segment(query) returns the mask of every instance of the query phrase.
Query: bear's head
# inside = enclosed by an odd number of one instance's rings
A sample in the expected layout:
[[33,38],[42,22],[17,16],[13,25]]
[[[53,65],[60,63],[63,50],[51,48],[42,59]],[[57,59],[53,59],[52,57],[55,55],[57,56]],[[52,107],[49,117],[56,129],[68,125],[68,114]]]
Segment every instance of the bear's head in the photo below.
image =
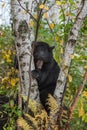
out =
[[35,66],[36,68],[41,69],[43,65],[43,64],[47,64],[47,63],[51,62],[52,58],[53,58],[53,54],[52,51],[54,48],[54,46],[50,47],[47,43],[43,42],[36,42],[35,48],[33,53]]

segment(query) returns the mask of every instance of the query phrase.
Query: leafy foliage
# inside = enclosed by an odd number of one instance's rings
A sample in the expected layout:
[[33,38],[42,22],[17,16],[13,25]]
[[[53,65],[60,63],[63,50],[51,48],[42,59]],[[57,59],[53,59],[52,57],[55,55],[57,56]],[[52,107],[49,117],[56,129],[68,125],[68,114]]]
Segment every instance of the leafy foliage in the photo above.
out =
[[[3,98],[3,99],[4,105],[0,104],[0,108],[4,107],[3,108],[2,114],[6,113],[8,120],[7,118],[7,123],[5,125],[4,130],[8,130],[15,129],[15,119],[20,115],[20,111],[16,105],[15,104],[14,100],[16,96],[17,91],[18,81],[19,81],[17,75],[18,75],[18,71],[14,69],[14,62],[15,48],[13,42],[14,44],[14,37],[13,37],[11,29],[8,27],[1,27],[0,30],[0,53],[1,51],[0,60],[1,58],[0,63],[0,96],[1,96],[5,95],[6,97],[4,97]],[[8,98],[7,97],[8,101],[6,102],[4,101],[5,99],[7,96]],[[3,119],[3,116],[2,117]]]
[[[79,4],[77,0],[76,1],[70,0],[64,0],[60,1],[56,1],[57,6],[58,4],[59,10],[59,19],[58,23],[54,23],[54,20],[49,23],[48,19],[49,17],[48,12],[50,8],[50,4],[48,5],[39,4],[39,6],[37,9],[37,13],[39,9],[43,9],[42,20],[41,18],[39,28],[38,38],[37,40],[41,41],[41,40],[55,46],[54,56],[57,62],[61,65],[65,47],[70,30],[74,22],[75,17],[76,15],[77,5]],[[13,68],[13,64],[15,52],[15,48],[13,44],[14,42],[14,38],[12,34],[12,30],[10,28],[6,27],[0,27],[0,53],[1,51],[0,60],[0,94],[5,94],[10,97],[13,96],[14,99],[16,93],[18,89],[18,76],[17,78],[18,71]],[[87,21],[87,17],[84,21],[83,25],[79,33],[78,40],[76,45],[75,52],[71,57],[72,61],[71,65],[69,69],[69,74],[67,80],[67,87],[64,99],[63,104],[69,107],[81,83],[83,76],[84,71],[87,69]],[[41,108],[41,110],[37,109],[39,105],[31,101],[31,110],[33,111],[34,115],[34,116],[24,114],[24,117],[20,117],[17,121],[18,125],[27,130],[28,129],[34,129],[33,126],[34,128],[39,130],[39,127],[41,130],[41,126],[47,129],[48,127],[48,117],[45,111]],[[81,96],[80,95],[79,101],[73,114],[73,118],[72,118],[70,126],[72,130],[78,130],[78,129],[82,130],[82,129],[86,130],[87,128],[87,84],[86,82],[85,88]],[[12,130],[16,128],[14,128],[15,120],[20,114],[20,110],[15,106],[14,101],[12,98],[9,103],[4,105],[4,111],[9,114],[9,120],[6,125],[5,124],[4,130]],[[53,98],[51,98],[48,102],[49,105],[52,112],[56,112],[58,106]],[[29,23],[31,27],[35,26],[33,21]],[[32,126],[31,122],[33,122]],[[38,16],[35,17],[38,18]],[[68,11],[67,9],[68,6]],[[38,113],[39,110],[39,115]]]
[[[51,118],[50,120],[49,115],[48,117],[47,113],[40,104],[39,104],[35,101],[30,100],[29,103],[29,109],[32,110],[33,116],[30,111],[30,114],[23,113],[23,116],[18,118],[17,123],[19,127],[20,125],[20,127],[24,129],[22,130],[28,130],[26,129],[35,130],[33,129],[37,130],[41,130],[43,129],[47,130],[49,125],[49,119],[52,124],[53,124],[54,119]],[[58,111],[58,105],[55,99],[50,95],[49,96],[49,97],[47,101],[47,105],[48,105],[51,112],[51,114],[52,114]],[[22,97],[25,99],[26,101],[26,97]],[[54,127],[53,125],[51,126],[55,128],[55,126]]]

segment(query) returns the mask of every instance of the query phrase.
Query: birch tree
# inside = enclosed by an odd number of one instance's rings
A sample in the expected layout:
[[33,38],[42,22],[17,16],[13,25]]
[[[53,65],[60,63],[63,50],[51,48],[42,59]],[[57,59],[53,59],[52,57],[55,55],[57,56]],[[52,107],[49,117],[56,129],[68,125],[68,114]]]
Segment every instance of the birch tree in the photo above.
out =
[[[19,69],[20,85],[19,93],[21,94],[21,93],[26,96],[30,93],[31,95],[30,97],[35,100],[39,101],[38,90],[36,86],[36,81],[34,85],[34,80],[32,86],[34,86],[33,91],[30,92],[31,81],[31,77],[30,73],[31,69],[31,51],[32,53],[31,45],[32,41],[34,41],[36,42],[38,35],[38,30],[40,26],[40,20],[42,17],[43,13],[43,8],[46,8],[47,10],[49,9],[45,7],[47,6],[44,6],[47,1],[45,0],[43,2],[41,6],[40,5],[38,0],[37,2],[40,7],[40,9],[37,21],[32,14],[32,13],[34,10],[34,5],[33,1],[26,2],[22,0],[22,1],[13,0],[11,4],[12,5],[13,21],[14,25],[13,27],[15,35],[15,43],[17,54],[18,61],[19,65]],[[68,41],[66,45],[64,54],[63,58],[63,62],[61,68],[56,87],[54,94],[54,96],[60,109],[61,109],[63,97],[63,95],[65,87],[66,79],[68,75],[68,70],[70,66],[72,56],[74,52],[74,50],[78,36],[79,31],[83,22],[83,21],[87,14],[87,2],[86,0],[82,0],[73,26],[68,37]],[[58,110],[57,112],[51,115],[50,114],[50,119],[53,119],[53,122],[52,126],[49,119],[49,122],[50,125],[48,129],[50,130],[58,128],[58,120],[60,114]],[[34,38],[34,34],[33,27],[29,26],[29,24],[31,20],[32,17],[35,21],[36,20],[36,35]],[[52,33],[52,26],[50,29]],[[49,28],[50,26],[48,22]],[[86,75],[85,77],[87,77]],[[56,125],[57,127],[55,127]]]
[[72,57],[72,56],[74,52],[75,45],[77,40],[79,31],[83,22],[83,21],[87,14],[86,9],[87,11],[87,2],[86,0],[82,0],[79,8],[78,11],[74,24],[72,28],[68,37],[68,41],[66,45],[64,54],[63,61],[61,69],[57,83],[57,84],[54,95],[57,100],[61,106],[61,104],[62,96],[64,91],[66,80],[66,79],[68,75],[68,69],[69,69]]
[[[87,2],[86,0],[82,0],[79,8],[78,11],[73,27],[71,29],[70,33],[68,37],[68,40],[66,45],[64,54],[63,61],[60,73],[58,79],[54,95],[56,100],[57,100],[57,102],[60,108],[60,112],[61,111],[61,107],[63,98],[63,94],[66,86],[65,87],[66,82],[66,79],[68,75],[68,70],[70,66],[71,61],[73,53],[74,53],[74,50],[76,43],[78,37],[79,31],[82,25],[84,19],[87,15],[87,10],[86,12],[87,8]],[[55,117],[53,118],[58,121],[58,115],[57,113],[51,116]],[[65,128],[66,130],[69,128]],[[86,79],[87,81],[87,76]]]
[[[35,19],[32,14],[34,10],[32,7],[34,6],[33,3],[34,5],[33,1],[26,1],[26,2],[23,0],[22,1],[16,0],[12,0],[11,3],[12,15],[13,23],[13,27],[15,38],[15,42],[17,57],[18,61],[19,75],[20,82],[19,95],[22,94],[24,96],[28,96],[29,99],[29,94],[32,100],[33,99],[39,101],[38,91],[37,86],[35,80],[32,80],[32,88],[31,95],[30,95],[31,78],[31,72],[30,74],[31,68],[35,67],[33,66],[33,62],[31,65],[32,55],[32,50],[31,45],[34,40],[35,36],[34,38],[34,30],[33,26],[30,25],[33,18],[35,21]],[[21,105],[21,101],[19,101],[20,103]],[[19,100],[21,99],[20,97]],[[32,93],[33,91],[33,95]]]

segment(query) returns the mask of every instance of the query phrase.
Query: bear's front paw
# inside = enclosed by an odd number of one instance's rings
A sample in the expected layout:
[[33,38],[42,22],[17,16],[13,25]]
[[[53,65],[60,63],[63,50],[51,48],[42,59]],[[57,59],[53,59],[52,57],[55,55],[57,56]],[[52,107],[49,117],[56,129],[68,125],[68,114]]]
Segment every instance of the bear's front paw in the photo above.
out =
[[32,70],[31,73],[32,77],[39,80],[40,78],[40,74],[39,70]]

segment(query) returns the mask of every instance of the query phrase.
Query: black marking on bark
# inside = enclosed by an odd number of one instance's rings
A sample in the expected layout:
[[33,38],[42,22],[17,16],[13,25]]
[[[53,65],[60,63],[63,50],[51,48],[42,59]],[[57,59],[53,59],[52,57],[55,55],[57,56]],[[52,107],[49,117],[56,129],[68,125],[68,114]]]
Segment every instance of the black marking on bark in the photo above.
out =
[[23,54],[19,56],[20,61],[22,58],[23,58]]
[[72,48],[76,42],[76,40],[74,39],[69,39],[68,43],[71,45]]
[[74,32],[70,31],[70,36],[74,34],[72,33]]
[[19,12],[22,10],[19,8],[18,11]]
[[25,39],[25,36],[22,36],[22,41],[25,41],[26,37]]
[[27,42],[23,42],[23,45],[28,45],[28,43]]
[[26,66],[26,65],[25,61],[22,65],[23,67]]
[[24,80],[24,74],[23,73],[25,72],[22,72],[22,80]]
[[[22,36],[24,40],[24,38],[23,34],[26,34],[28,33],[28,25],[26,21],[24,20],[25,21],[21,21],[18,28],[19,36],[20,38]],[[25,35],[25,36],[26,36],[27,35]]]
[[20,47],[22,45],[19,43],[17,43],[17,47]]

